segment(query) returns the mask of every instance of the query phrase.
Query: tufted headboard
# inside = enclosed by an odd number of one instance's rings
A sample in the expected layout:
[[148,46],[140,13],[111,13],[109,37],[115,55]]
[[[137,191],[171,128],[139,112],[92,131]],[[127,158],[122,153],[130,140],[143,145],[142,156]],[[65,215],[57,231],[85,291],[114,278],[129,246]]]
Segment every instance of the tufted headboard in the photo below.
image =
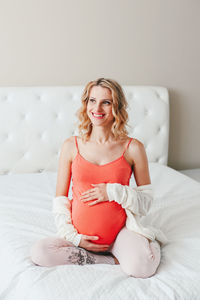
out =
[[[30,173],[46,171],[57,171],[59,153],[63,141],[71,135],[78,135],[77,126],[77,120],[75,113],[80,106],[80,100],[84,86],[67,86],[63,87],[0,87],[0,174],[25,173]],[[129,104],[128,112],[129,114],[129,136],[137,138],[144,144],[149,162],[157,162],[161,164],[167,165],[168,155],[169,121],[169,102],[167,89],[162,87],[146,86],[122,86]]]

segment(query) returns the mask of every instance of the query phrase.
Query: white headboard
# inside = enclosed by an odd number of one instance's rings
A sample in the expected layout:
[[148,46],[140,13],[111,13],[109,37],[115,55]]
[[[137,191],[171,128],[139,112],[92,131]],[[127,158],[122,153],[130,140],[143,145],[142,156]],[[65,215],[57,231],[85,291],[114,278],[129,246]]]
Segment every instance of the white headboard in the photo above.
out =
[[[80,99],[84,86],[66,86],[64,87],[0,87],[0,174],[23,173],[30,173],[46,171],[57,171],[59,153],[62,142],[71,135],[79,134],[76,128],[77,120],[75,114],[81,103]],[[129,124],[132,128],[128,128],[129,136],[137,138],[144,143],[149,162],[157,162],[161,164],[167,165],[168,157],[169,117],[169,102],[167,89],[162,87],[146,86],[122,86],[129,104]]]

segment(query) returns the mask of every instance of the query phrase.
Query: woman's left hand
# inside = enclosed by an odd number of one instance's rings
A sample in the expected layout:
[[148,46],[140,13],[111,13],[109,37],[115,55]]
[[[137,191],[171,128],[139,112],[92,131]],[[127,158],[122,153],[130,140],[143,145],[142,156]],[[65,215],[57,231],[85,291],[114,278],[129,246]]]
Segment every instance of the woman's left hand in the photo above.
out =
[[91,206],[98,203],[106,201],[109,201],[108,196],[106,190],[106,185],[105,183],[102,183],[98,184],[90,184],[95,187],[86,191],[82,193],[80,198],[82,202],[91,201],[89,200],[97,199],[87,205]]

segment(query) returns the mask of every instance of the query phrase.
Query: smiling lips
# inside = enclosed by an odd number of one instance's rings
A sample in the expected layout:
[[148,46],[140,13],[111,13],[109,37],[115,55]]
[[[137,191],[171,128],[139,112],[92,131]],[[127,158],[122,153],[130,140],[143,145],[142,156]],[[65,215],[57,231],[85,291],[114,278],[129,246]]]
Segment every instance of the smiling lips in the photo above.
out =
[[102,119],[103,118],[105,114],[98,114],[92,113],[93,117],[98,119]]

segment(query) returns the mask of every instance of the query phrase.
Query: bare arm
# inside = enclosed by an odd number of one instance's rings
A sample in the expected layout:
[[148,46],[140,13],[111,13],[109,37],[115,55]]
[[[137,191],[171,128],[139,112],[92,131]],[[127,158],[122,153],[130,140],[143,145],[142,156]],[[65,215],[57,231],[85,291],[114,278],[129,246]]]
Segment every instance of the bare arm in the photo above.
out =
[[144,146],[140,141],[134,139],[131,143],[129,147],[129,156],[133,166],[134,171],[134,175],[137,186],[135,189],[129,186],[123,185],[116,183],[113,184],[107,183],[106,188],[109,200],[110,201],[115,201],[120,204],[124,208],[130,211],[135,214],[140,215],[146,215],[150,208],[153,200],[153,192],[150,177],[148,165],[148,161]]
[[78,233],[75,227],[73,226],[71,216],[71,202],[68,196],[71,178],[72,151],[73,147],[73,137],[69,137],[63,144],[61,150],[59,161],[57,178],[56,191],[56,196],[53,201],[53,206],[52,210],[54,214],[55,222],[57,229],[57,235],[62,238],[63,238],[77,246],[80,244],[81,239],[82,235]]
[[64,196],[68,197],[69,187],[70,187],[71,175],[72,152],[73,146],[73,137],[71,137],[66,140],[65,141],[62,146],[61,149],[59,160],[57,177],[56,192],[56,196]]
[[133,175],[134,175],[137,186],[146,185],[151,183],[148,165],[148,161],[145,149],[143,143],[135,139],[130,143],[129,150],[129,154],[131,159],[133,163],[133,167],[134,171]]

